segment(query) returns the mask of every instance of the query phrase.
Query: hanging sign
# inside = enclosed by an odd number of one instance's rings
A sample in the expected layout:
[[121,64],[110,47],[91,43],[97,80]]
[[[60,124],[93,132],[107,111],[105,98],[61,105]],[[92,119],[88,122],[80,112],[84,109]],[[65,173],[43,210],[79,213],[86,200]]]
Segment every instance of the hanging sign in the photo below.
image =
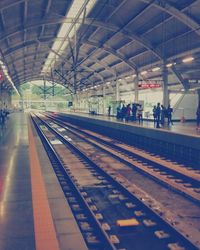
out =
[[161,84],[157,83],[152,83],[154,82],[150,83],[141,82],[143,83],[139,83],[138,86],[139,88],[144,89],[145,89],[160,88],[161,86]]

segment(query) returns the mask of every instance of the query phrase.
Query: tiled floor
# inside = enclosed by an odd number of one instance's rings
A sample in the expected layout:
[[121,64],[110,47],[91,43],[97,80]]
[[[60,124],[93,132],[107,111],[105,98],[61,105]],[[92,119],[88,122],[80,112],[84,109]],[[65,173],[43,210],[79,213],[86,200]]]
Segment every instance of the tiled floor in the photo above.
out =
[[22,113],[11,114],[4,127],[0,129],[0,222],[0,250],[54,250],[58,249],[63,250],[87,250],[86,246],[79,229],[53,170],[45,151],[37,134],[33,128],[29,127],[29,134],[28,131],[28,124],[26,115]]
[[13,250],[31,250],[35,248],[32,202],[31,190],[30,173],[28,151],[28,139],[27,122],[25,116],[22,114],[12,114],[6,124],[5,128],[1,129],[0,140],[0,249]]

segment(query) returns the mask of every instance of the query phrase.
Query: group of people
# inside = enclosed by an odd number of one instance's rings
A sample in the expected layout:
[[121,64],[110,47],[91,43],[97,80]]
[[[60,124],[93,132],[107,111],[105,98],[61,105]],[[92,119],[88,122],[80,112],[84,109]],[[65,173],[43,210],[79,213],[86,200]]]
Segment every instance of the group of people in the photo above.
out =
[[[133,103],[132,106],[129,104],[125,106],[125,104],[121,105],[117,107],[117,112],[116,117],[118,120],[127,121],[138,121],[140,125],[143,121],[143,108],[141,104]],[[165,125],[165,119],[166,117],[167,121],[168,126],[173,125],[172,118],[173,109],[169,104],[167,108],[162,105],[159,103],[153,107],[152,113],[153,115],[154,127],[159,128]],[[200,130],[200,102],[197,108],[196,115],[197,130]],[[108,114],[110,117],[111,113],[111,106],[109,106],[108,109]],[[0,115],[1,117],[1,112]]]
[[143,115],[143,109],[141,104],[137,104],[133,103],[131,108],[131,104],[129,104],[126,106],[125,107],[124,103],[122,107],[118,106],[117,109],[117,113],[116,117],[119,121],[120,118],[122,121],[124,120],[128,122],[130,120],[136,121],[138,118],[139,124],[143,121],[142,113]]
[[[140,123],[139,124],[143,122],[143,108],[141,104],[133,103],[131,107],[131,104],[127,104],[126,107],[124,103],[121,107],[121,105],[117,107],[117,112],[116,117],[118,120],[133,121],[137,121]],[[159,128],[165,124],[165,118],[167,118],[168,124],[169,125],[173,125],[172,118],[173,109],[170,105],[166,108],[162,105],[159,103],[158,102],[156,107],[156,105],[154,106],[152,111],[154,122],[154,126],[158,128]],[[108,109],[108,114],[110,117],[111,111],[111,106],[109,106]]]
[[167,118],[168,123],[168,127],[169,125],[173,125],[172,119],[173,107],[172,109],[170,105],[169,104],[167,108],[162,105],[159,103],[158,102],[156,107],[156,104],[153,108],[152,113],[153,111],[154,126],[156,126],[156,128],[160,128],[161,127],[160,125],[164,126],[165,122],[165,118]]

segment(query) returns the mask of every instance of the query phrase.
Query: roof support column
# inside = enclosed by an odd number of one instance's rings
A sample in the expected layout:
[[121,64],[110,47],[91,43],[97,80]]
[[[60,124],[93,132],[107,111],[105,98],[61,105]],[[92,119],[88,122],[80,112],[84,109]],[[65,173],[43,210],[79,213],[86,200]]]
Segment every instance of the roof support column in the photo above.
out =
[[43,99],[46,100],[46,79],[44,79],[43,82]]
[[7,100],[7,108],[10,108],[11,106],[11,95],[12,94],[8,93]]
[[22,95],[21,94],[20,101],[20,107],[22,110],[23,112],[24,110],[24,99]]
[[198,105],[200,105],[200,89],[197,90],[198,98]]
[[120,82],[117,80],[115,80],[116,94],[116,101],[119,101],[120,99],[120,88],[119,90]]
[[75,112],[77,108],[78,110],[78,94],[77,93],[73,95],[73,106]]
[[106,95],[106,91],[105,84],[103,84],[102,89],[103,103],[103,114],[107,113],[106,112],[106,100],[105,99]]
[[134,80],[134,87],[135,97],[134,102],[137,103],[138,103],[139,99],[139,86],[138,88],[139,82],[139,77],[137,72],[135,79]]
[[47,107],[46,100],[47,96],[46,95],[46,80],[44,77],[43,85],[44,83],[43,90],[43,94],[45,109],[45,111],[47,111]]
[[169,97],[168,82],[168,70],[165,64],[166,63],[164,63],[162,75],[163,81],[163,103],[164,107],[166,107],[167,108],[169,104]]

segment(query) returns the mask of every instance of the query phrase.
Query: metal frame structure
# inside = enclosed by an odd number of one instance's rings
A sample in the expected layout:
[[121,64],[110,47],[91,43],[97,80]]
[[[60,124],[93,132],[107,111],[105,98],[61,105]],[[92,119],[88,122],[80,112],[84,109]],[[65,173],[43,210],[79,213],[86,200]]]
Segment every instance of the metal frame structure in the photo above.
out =
[[[65,1],[61,0],[37,0],[33,1],[29,0],[1,0],[0,5],[0,47],[2,54],[1,58],[7,66],[9,74],[17,88],[25,82],[38,79],[51,79],[51,71],[62,72],[60,76],[54,74],[55,82],[66,85],[66,81],[60,81],[60,78],[66,79],[67,83],[74,93],[79,90],[127,76],[135,74],[141,79],[163,79],[163,70],[167,64],[172,63],[167,72],[172,80],[167,82],[168,86],[176,84],[180,87],[180,83],[186,90],[190,88],[190,79],[199,79],[200,75],[199,69],[200,55],[200,0],[127,0],[96,0],[92,9],[87,13],[87,4],[93,0],[81,1],[85,4],[76,17],[66,17],[71,7],[76,0]],[[64,22],[70,24],[72,28],[78,26],[73,37],[57,37]],[[52,50],[55,54],[56,59],[49,71],[44,72],[43,69],[49,54]],[[53,44],[57,41],[68,42],[68,46],[60,53],[53,50]],[[186,64],[181,61],[188,56],[192,56],[195,60]],[[157,71],[153,71],[154,66],[161,69]],[[144,70],[148,72],[145,75],[141,74]],[[8,84],[6,78],[4,85]]]

